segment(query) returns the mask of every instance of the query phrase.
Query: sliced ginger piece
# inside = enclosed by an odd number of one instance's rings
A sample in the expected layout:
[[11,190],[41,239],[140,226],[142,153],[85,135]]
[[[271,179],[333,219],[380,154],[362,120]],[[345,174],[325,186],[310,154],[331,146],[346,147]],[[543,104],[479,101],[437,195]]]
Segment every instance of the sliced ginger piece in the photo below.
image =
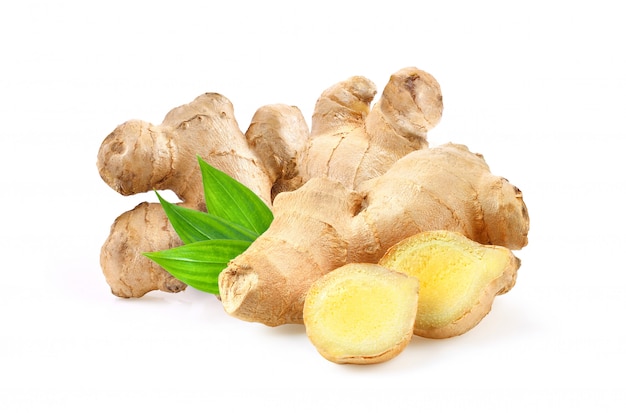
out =
[[341,364],[371,364],[386,361],[398,355],[408,344],[413,334],[413,328],[417,311],[418,293],[418,280],[375,264],[361,264],[351,263],[335,269],[313,283],[305,298],[303,314],[307,335],[322,356],[333,362]]
[[405,239],[389,249],[378,263],[383,266],[415,277],[419,280],[420,296],[414,331],[416,335],[429,338],[444,338],[456,336],[467,332],[479,323],[490,311],[495,296],[509,291],[515,283],[520,262],[509,249],[499,246],[485,245],[475,242],[456,232],[444,231],[427,231]]

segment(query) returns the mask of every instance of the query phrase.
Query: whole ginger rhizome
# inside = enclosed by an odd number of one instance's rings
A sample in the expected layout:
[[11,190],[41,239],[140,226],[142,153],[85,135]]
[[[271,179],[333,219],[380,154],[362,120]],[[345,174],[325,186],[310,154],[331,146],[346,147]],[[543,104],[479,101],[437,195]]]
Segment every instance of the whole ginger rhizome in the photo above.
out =
[[[221,94],[207,93],[169,112],[159,126],[136,120],[119,125],[104,141],[98,155],[98,171],[105,182],[124,196],[155,190],[171,190],[181,199],[180,206],[211,214],[202,199],[207,190],[199,175],[197,156],[247,187],[272,211],[271,224],[243,252],[224,260],[224,267],[213,280],[226,313],[241,319],[273,326],[289,323],[304,323],[311,341],[326,358],[334,362],[366,364],[388,360],[399,354],[412,335],[442,339],[463,333],[476,326],[490,310],[494,297],[513,287],[520,262],[511,251],[525,247],[529,226],[528,213],[520,190],[503,178],[492,174],[483,157],[461,144],[450,143],[429,149],[427,134],[441,119],[443,102],[439,84],[430,74],[411,66],[393,74],[375,104],[376,86],[365,77],[355,76],[331,86],[321,94],[315,106],[310,130],[297,107],[279,104],[260,107],[245,133],[239,129],[231,103]],[[114,295],[135,299],[155,290],[178,293],[187,286],[143,253],[178,248],[184,245],[160,204],[145,202],[117,217],[101,250],[101,267]],[[351,332],[345,318],[360,326]],[[379,310],[366,317],[373,306]]]

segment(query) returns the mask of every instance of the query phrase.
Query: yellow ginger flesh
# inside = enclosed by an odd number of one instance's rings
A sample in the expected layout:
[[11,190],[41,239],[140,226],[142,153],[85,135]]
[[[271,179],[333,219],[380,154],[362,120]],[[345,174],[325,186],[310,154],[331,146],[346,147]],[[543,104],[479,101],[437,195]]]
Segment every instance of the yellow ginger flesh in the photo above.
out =
[[330,361],[342,363],[369,364],[388,360],[401,352],[407,345],[411,337],[417,309],[418,291],[418,283],[416,279],[387,269],[375,264],[348,264],[331,272],[313,284],[306,297],[304,309],[304,321],[309,338],[321,354]]
[[457,233],[445,231],[429,231],[409,238],[392,247],[380,261],[380,265],[414,276],[419,280],[420,294],[419,303],[415,326],[415,334],[426,337],[441,338],[461,334],[472,328],[489,312],[495,295],[508,291],[513,286],[519,262],[507,248],[481,245]]

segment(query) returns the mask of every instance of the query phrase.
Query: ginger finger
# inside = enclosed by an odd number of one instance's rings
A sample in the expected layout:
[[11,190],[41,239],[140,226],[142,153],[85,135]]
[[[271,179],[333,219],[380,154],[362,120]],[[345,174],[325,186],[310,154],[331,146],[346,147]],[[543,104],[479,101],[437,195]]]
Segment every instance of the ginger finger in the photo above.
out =
[[305,181],[317,176],[327,176],[341,182],[349,188],[354,188],[364,181],[382,174],[396,161],[408,153],[427,147],[427,132],[439,122],[443,108],[442,97],[439,85],[432,75],[411,66],[401,70],[392,75],[379,100],[370,111],[369,105],[375,93],[374,84],[362,77],[352,77],[327,89],[318,100],[313,117],[310,144],[302,155],[300,171]]
[[[178,280],[152,261],[141,254],[145,251],[173,248],[182,244],[176,233],[172,228],[160,204],[143,202],[133,209],[122,214],[113,223],[109,235],[101,248],[100,263],[106,280],[114,295],[125,298],[140,297],[151,291],[156,290],[174,293],[182,291],[186,288],[186,284]],[[151,231],[145,230],[149,223]]]

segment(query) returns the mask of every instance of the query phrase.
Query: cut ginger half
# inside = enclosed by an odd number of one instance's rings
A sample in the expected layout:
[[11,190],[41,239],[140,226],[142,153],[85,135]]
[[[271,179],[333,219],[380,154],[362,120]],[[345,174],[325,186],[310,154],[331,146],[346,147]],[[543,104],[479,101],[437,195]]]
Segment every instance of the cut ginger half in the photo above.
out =
[[371,364],[386,361],[398,355],[405,349],[413,335],[413,328],[417,311],[418,295],[418,281],[414,278],[383,267],[376,264],[352,263],[335,269],[313,283],[306,296],[303,313],[307,335],[320,354],[328,360],[340,364]]
[[415,277],[419,282],[420,294],[414,334],[425,338],[447,338],[462,334],[473,328],[490,312],[495,296],[507,292],[514,286],[520,262],[509,249],[499,246],[485,245],[475,242],[456,232],[444,231],[426,231],[406,239],[391,247],[378,263],[383,266]]

